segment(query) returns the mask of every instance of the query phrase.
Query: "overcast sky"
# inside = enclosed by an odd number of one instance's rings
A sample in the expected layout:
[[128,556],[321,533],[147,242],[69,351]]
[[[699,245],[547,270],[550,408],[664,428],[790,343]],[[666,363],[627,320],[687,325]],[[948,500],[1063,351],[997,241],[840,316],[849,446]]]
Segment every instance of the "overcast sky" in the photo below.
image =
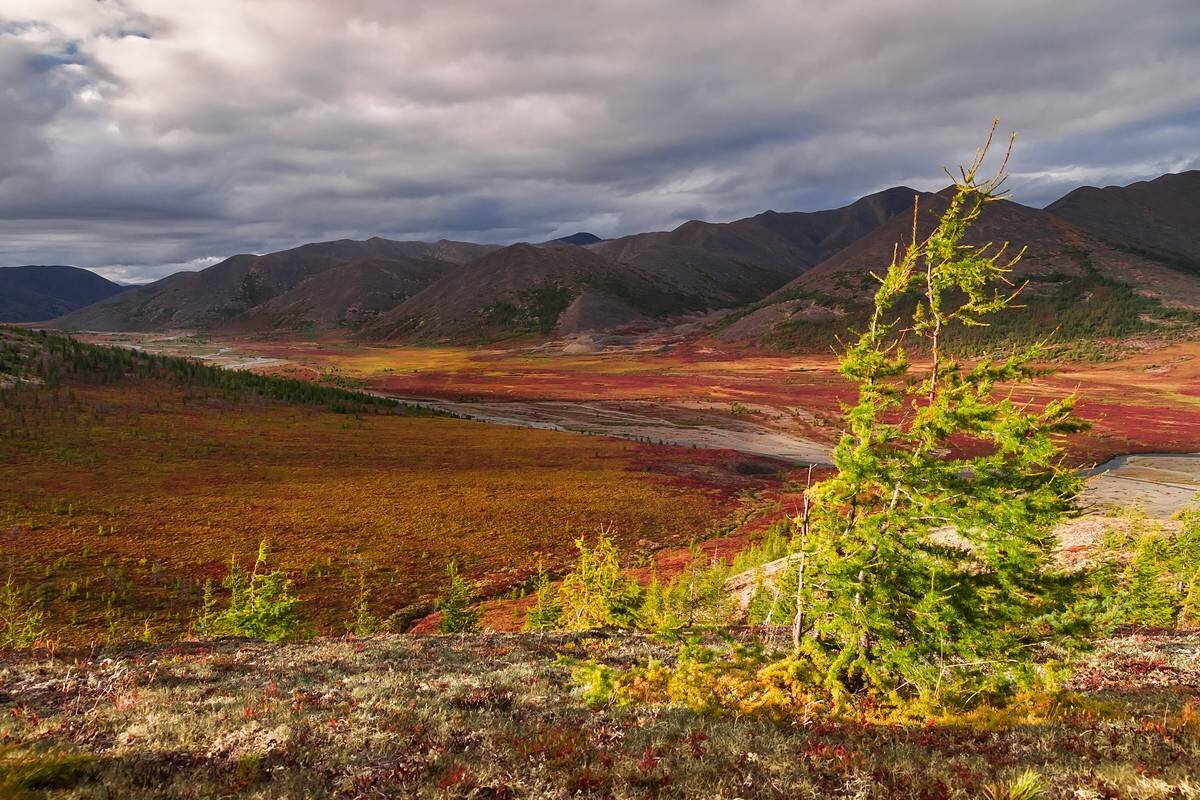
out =
[[842,205],[863,194],[899,183],[932,190],[947,183],[942,168],[969,158],[994,116],[1019,134],[1010,187],[1019,201],[1042,206],[1077,185],[1122,183],[1200,166],[1200,11],[1195,0],[863,0],[774,2],[697,0],[337,0],[4,0],[0,7],[0,264],[65,263],[90,267],[118,280],[138,281],[205,266],[237,252],[267,252],[314,240],[371,236],[504,242],[545,239],[583,229],[604,236],[671,227],[690,218],[724,221],[764,210],[812,210]]

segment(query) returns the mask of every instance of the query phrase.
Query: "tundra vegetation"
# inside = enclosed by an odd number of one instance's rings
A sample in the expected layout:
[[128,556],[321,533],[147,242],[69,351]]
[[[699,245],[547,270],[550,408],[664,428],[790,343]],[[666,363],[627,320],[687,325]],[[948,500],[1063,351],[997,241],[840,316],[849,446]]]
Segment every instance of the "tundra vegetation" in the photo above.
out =
[[195,632],[207,584],[218,612],[229,607],[231,560],[249,573],[261,541],[271,541],[270,563],[259,571],[284,573],[313,632],[335,634],[390,625],[399,632],[430,612],[451,559],[470,580],[483,580],[475,599],[497,596],[535,576],[539,559],[560,573],[574,553],[572,533],[611,524],[622,548],[644,540],[683,547],[694,533],[719,525],[743,504],[733,485],[676,477],[703,453],[462,421],[360,392],[204,365],[200,362],[80,343],[59,334],[0,328],[0,611],[5,632],[17,642],[54,641],[66,647],[141,638],[172,640]]

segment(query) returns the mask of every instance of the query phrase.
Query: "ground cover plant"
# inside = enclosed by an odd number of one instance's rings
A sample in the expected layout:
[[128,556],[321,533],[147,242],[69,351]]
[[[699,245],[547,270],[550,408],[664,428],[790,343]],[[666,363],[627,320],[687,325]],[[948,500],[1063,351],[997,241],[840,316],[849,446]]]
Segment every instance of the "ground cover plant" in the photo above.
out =
[[[85,359],[61,361],[62,350],[42,350],[43,336],[6,332],[4,352],[31,354],[61,375],[52,383],[13,354],[0,397],[0,564],[13,581],[16,608],[41,613],[48,636],[64,643],[109,639],[178,637],[192,628],[209,579],[221,604],[227,600],[230,557],[250,565],[262,540],[271,542],[271,568],[286,572],[315,631],[342,632],[361,585],[369,591],[368,612],[403,627],[431,609],[450,559],[487,595],[508,590],[533,574],[540,559],[555,570],[573,557],[575,536],[608,524],[622,543],[683,544],[742,506],[737,487],[666,474],[660,466],[693,458],[691,451],[473,423],[394,408],[369,398],[355,413],[332,413],[324,399],[358,403],[356,393],[297,384],[318,399],[309,403],[246,389],[235,394],[168,374],[84,368]],[[119,351],[112,363],[130,364]]]
[[572,677],[572,664],[588,660],[613,669],[653,659],[671,667],[676,649],[637,634],[569,634],[407,637],[390,635],[363,640],[330,639],[280,644],[244,641],[108,647],[96,652],[59,652],[54,658],[1,654],[0,785],[29,797],[86,798],[334,797],[557,798],[565,797],[860,798],[999,798],[1030,771],[1048,799],[1125,798],[1172,800],[1197,796],[1200,752],[1195,701],[1200,679],[1200,638],[1162,633],[1125,635],[1104,641],[1048,703],[1016,713],[991,710],[904,725],[812,715],[787,719],[699,714],[682,707],[586,704]]

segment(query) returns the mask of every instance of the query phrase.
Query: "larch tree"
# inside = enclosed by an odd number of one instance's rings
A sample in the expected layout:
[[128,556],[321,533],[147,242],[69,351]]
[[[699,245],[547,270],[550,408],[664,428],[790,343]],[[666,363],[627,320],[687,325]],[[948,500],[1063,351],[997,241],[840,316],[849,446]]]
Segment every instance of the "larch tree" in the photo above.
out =
[[898,247],[876,293],[869,321],[840,357],[840,373],[858,386],[857,401],[845,410],[845,430],[833,453],[837,474],[809,489],[792,556],[797,571],[795,645],[818,665],[826,686],[837,695],[870,691],[894,697],[947,697],[958,689],[972,693],[1004,691],[1031,674],[1035,647],[1064,634],[1072,579],[1054,569],[1055,529],[1082,485],[1079,475],[1065,464],[1060,436],[1085,427],[1073,412],[1074,396],[1039,404],[1015,400],[1011,387],[1035,378],[1042,344],[965,364],[947,354],[946,340],[958,327],[986,325],[989,316],[1012,308],[1020,291],[1007,277],[1024,252],[1009,256],[1007,245],[972,246],[963,239],[986,205],[1000,198],[1008,156],[992,178],[979,178],[992,135],[973,162],[959,171],[948,207],[928,237],[918,236],[919,204],[914,207],[911,244]]

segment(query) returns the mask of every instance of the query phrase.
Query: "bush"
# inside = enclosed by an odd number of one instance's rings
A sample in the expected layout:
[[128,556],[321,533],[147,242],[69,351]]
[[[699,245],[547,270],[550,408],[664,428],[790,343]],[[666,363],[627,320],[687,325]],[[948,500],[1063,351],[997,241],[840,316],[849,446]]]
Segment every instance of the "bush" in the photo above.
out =
[[445,634],[473,632],[479,629],[480,611],[471,608],[470,602],[476,588],[461,576],[455,562],[451,560],[446,571],[448,582],[437,602],[437,607],[441,614],[438,624],[438,632]]
[[636,582],[623,573],[616,546],[609,536],[602,531],[592,549],[582,537],[576,541],[579,556],[571,572],[564,578],[559,592],[562,608],[558,627],[567,630],[584,630],[609,627],[635,627],[638,623],[638,613],[641,602],[641,589]]
[[819,693],[820,671],[809,658],[779,657],[754,644],[738,644],[726,650],[690,644],[681,649],[674,667],[652,661],[645,666],[620,671],[592,661],[573,665],[572,677],[583,690],[583,698],[593,707],[608,704],[675,705],[705,715],[719,717],[757,716],[780,720],[793,720],[828,713],[831,707]]
[[229,604],[224,610],[218,610],[211,579],[206,583],[203,606],[195,622],[196,632],[206,636],[242,636],[273,641],[302,638],[312,632],[302,612],[302,601],[292,593],[292,584],[283,571],[265,572],[268,555],[268,546],[265,540],[260,545],[256,561],[248,574],[235,557],[231,557],[229,571],[221,585],[230,592]]
[[535,603],[527,613],[524,627],[525,631],[541,631],[552,630],[558,627],[562,617],[563,607],[559,592],[550,580],[549,576],[540,566],[535,591]]
[[370,610],[370,590],[366,584],[365,575],[359,575],[359,587],[357,599],[345,623],[347,633],[360,637],[374,635],[384,630],[385,626],[384,622]]
[[1125,621],[1137,625],[1160,627],[1169,627],[1173,626],[1180,610],[1182,598],[1170,582],[1170,548],[1168,540],[1151,532],[1143,536],[1125,573],[1126,584],[1124,610]]
[[726,582],[732,573],[730,567],[719,559],[715,559],[693,544],[690,550],[690,559],[683,572],[664,585],[655,577],[645,591],[638,617],[641,626],[654,631],[666,631],[697,627],[715,627],[728,624],[732,619],[736,601],[726,590]]
[[10,577],[0,589],[0,647],[9,648],[25,648],[33,646],[46,635],[43,612],[36,604],[25,599],[25,593],[13,581]]
[[1121,574],[1115,592],[1119,618],[1130,624],[1157,627],[1193,627],[1200,624],[1200,511],[1192,510],[1181,514],[1182,530],[1173,535],[1159,527],[1153,528],[1133,522],[1138,535],[1112,539],[1105,544],[1110,551],[1133,545],[1133,556]]

